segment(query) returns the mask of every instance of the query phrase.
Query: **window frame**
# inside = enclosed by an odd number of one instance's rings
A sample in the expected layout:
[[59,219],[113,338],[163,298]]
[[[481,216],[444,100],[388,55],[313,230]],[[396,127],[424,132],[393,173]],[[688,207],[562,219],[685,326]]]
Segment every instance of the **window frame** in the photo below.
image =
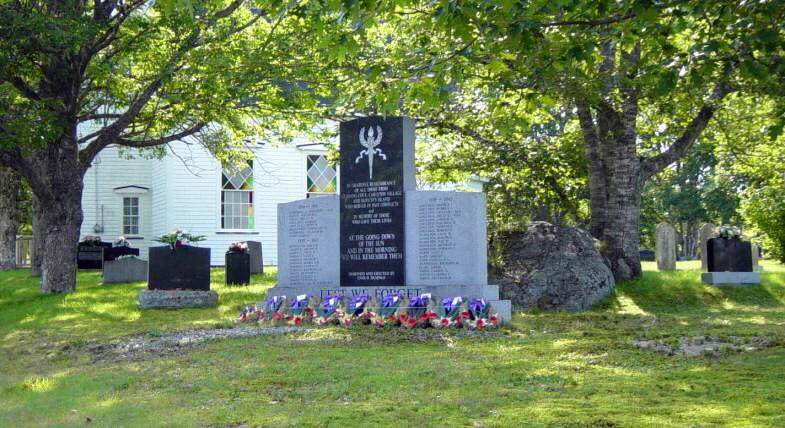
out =
[[331,166],[335,173],[335,188],[334,192],[326,193],[328,192],[311,192],[308,185],[309,175],[309,161],[311,156],[320,156],[326,159],[327,152],[305,152],[305,198],[308,199],[312,197],[318,197],[334,195],[338,195],[340,190],[340,182],[339,165]]
[[[141,236],[141,197],[129,195],[130,196],[123,196],[121,201],[122,209],[121,232],[122,236],[129,237],[136,237]],[[126,208],[134,208],[134,205],[126,206],[126,201],[130,201],[135,199],[136,214],[126,214]],[[127,219],[136,218],[136,224],[134,225],[126,223]],[[136,230],[135,233],[130,231],[126,232],[127,227],[132,227],[135,226]]]
[[[222,233],[247,233],[256,231],[256,207],[255,198],[256,194],[255,177],[256,176],[255,163],[251,158],[248,162],[251,169],[251,188],[246,190],[238,189],[224,189],[224,174],[227,170],[219,162],[218,187],[218,198],[217,196],[218,212],[217,218],[218,224],[218,230]],[[238,216],[232,215],[228,217],[224,215],[224,208],[225,204],[250,206],[251,210],[251,215],[246,217],[249,221],[249,228],[224,227],[226,220],[238,218]],[[245,203],[225,202],[225,192],[238,193],[245,193],[250,194],[250,202]]]

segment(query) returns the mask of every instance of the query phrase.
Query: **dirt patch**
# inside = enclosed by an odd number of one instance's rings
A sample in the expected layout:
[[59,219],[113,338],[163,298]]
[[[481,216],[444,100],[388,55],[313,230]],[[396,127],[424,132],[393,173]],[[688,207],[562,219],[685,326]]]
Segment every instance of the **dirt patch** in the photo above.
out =
[[281,326],[264,328],[254,327],[246,327],[219,329],[207,329],[189,330],[159,334],[153,334],[147,333],[130,336],[107,343],[93,343],[85,345],[84,349],[90,354],[94,363],[141,360],[155,358],[183,351],[205,341],[233,338],[253,337],[262,335],[281,334],[305,330],[300,327]]
[[758,351],[773,346],[772,341],[759,337],[738,337],[732,336],[726,339],[717,337],[695,336],[693,337],[681,337],[672,341],[664,340],[639,340],[633,341],[633,345],[638,348],[651,350],[665,355],[674,356],[696,357],[699,356],[719,356],[734,353]]
[[373,327],[343,328],[334,329],[313,327],[279,326],[275,327],[244,327],[188,330],[159,334],[144,333],[125,337],[106,343],[88,343],[77,348],[89,354],[93,363],[104,363],[145,360],[161,357],[190,349],[203,342],[215,340],[293,333],[300,333],[290,339],[296,342],[315,342],[326,344],[381,343],[385,344],[411,342],[432,342],[450,347],[454,347],[454,338],[469,337],[480,339],[501,337],[502,333],[498,331],[475,331],[443,332],[433,329],[377,329]]

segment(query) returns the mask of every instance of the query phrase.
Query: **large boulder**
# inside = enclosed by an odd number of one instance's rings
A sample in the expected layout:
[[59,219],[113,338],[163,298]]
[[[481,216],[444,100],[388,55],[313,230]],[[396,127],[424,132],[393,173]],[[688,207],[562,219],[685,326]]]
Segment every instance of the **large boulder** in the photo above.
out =
[[596,248],[593,239],[588,232],[577,228],[557,226],[546,222],[532,222],[525,231],[511,234],[507,236],[502,255],[502,264],[497,274],[502,298],[511,300],[514,306],[525,309],[562,310],[574,311],[585,310],[610,294],[614,286],[613,274]]

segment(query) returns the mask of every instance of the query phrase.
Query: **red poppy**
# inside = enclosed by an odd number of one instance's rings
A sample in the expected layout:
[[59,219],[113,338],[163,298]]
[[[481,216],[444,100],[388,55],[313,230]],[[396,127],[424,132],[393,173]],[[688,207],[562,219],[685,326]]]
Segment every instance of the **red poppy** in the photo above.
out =
[[429,317],[429,319],[437,319],[438,317],[439,316],[435,313],[432,312],[428,313]]
[[440,322],[440,324],[442,327],[446,327],[449,326],[450,322],[451,321],[447,318],[442,318]]
[[489,319],[489,324],[496,324],[498,321],[498,319],[496,315],[492,315]]
[[478,329],[482,329],[484,327],[484,323],[482,319],[478,319],[475,324],[475,327]]
[[302,323],[302,318],[298,316],[294,318],[294,323],[296,326],[300,326]]
[[305,314],[308,315],[312,315],[313,313],[313,309],[309,307],[306,307],[304,311]]
[[430,318],[429,314],[426,313],[419,316],[420,321],[421,320],[426,320],[426,321],[430,319]]
[[468,311],[462,311],[459,316],[467,319],[471,319],[471,313]]
[[280,313],[276,312],[272,315],[272,319],[275,320],[280,320],[281,316]]
[[407,314],[401,314],[400,313],[399,318],[401,322],[406,322],[409,318]]
[[181,248],[183,245],[181,241],[180,240],[176,240],[178,241],[175,241],[175,244],[174,246],[177,250],[177,248]]
[[284,319],[287,321],[290,321],[294,318],[290,315],[287,315]]
[[415,318],[409,318],[407,322],[407,326],[410,328],[414,328],[416,326],[417,322]]
[[380,320],[376,320],[375,323],[376,326],[378,327],[382,327],[382,322]]
[[243,313],[241,317],[241,321],[243,321],[244,322],[248,320],[247,314],[245,313]]
[[347,326],[353,325],[352,324],[352,319],[350,318],[348,318],[344,320],[344,324]]
[[396,317],[394,315],[390,315],[385,318],[389,321],[396,321]]

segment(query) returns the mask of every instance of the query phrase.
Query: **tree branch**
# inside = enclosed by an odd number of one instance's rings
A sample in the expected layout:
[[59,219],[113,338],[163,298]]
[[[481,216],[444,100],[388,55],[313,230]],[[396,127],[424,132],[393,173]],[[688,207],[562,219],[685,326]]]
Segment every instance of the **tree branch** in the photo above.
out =
[[41,99],[40,95],[21,78],[17,76],[12,76],[6,80],[24,96],[24,97],[34,101],[40,101]]
[[686,127],[680,137],[667,149],[658,155],[642,159],[640,171],[642,183],[672,163],[683,157],[702,132],[706,127],[718,108],[718,103],[733,90],[729,84],[720,81],[714,88],[706,104],[702,106],[698,113]]
[[124,138],[119,138],[114,141],[113,144],[129,147],[140,148],[153,147],[162,145],[188,137],[200,131],[206,125],[203,123],[198,123],[180,132],[163,137],[145,140],[132,140]]

